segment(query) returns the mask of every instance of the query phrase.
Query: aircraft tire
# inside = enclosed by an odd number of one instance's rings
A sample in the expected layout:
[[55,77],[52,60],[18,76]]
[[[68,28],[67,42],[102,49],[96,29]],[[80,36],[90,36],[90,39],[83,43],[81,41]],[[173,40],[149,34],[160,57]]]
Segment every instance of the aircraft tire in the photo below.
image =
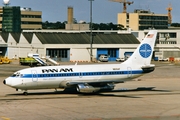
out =
[[28,92],[24,92],[23,95],[27,96],[28,94]]

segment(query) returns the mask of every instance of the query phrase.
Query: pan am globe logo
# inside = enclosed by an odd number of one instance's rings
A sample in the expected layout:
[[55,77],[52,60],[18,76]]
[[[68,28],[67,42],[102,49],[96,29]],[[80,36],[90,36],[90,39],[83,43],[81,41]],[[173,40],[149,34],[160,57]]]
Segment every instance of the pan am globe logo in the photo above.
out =
[[152,49],[150,45],[148,44],[142,44],[140,47],[139,51],[140,55],[144,58],[148,58],[151,54],[152,53]]

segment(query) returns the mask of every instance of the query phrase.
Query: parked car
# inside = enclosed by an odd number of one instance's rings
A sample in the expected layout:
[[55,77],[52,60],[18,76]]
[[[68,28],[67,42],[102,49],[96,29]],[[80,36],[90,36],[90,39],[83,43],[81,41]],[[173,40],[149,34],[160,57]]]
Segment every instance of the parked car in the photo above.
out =
[[169,61],[169,58],[160,58],[157,60],[162,61]]
[[108,62],[108,57],[106,56],[100,56],[99,59],[99,61],[104,62]]
[[123,58],[116,58],[117,63],[118,62],[122,62],[126,60]]

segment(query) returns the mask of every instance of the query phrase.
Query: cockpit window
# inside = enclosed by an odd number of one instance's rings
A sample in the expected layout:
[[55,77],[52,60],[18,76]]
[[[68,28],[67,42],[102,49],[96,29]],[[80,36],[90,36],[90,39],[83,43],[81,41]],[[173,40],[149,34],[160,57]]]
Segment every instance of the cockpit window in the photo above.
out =
[[21,74],[18,72],[16,73],[15,73],[10,77],[20,77],[24,75],[22,74]]
[[10,77],[16,77],[16,74],[14,74]]

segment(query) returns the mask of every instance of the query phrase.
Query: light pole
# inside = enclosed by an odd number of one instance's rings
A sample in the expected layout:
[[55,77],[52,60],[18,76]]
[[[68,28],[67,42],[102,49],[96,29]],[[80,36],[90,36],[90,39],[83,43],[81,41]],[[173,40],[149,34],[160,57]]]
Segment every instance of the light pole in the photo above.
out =
[[93,39],[92,26],[92,2],[95,0],[87,0],[90,1],[90,59],[91,63],[93,59],[92,49]]

